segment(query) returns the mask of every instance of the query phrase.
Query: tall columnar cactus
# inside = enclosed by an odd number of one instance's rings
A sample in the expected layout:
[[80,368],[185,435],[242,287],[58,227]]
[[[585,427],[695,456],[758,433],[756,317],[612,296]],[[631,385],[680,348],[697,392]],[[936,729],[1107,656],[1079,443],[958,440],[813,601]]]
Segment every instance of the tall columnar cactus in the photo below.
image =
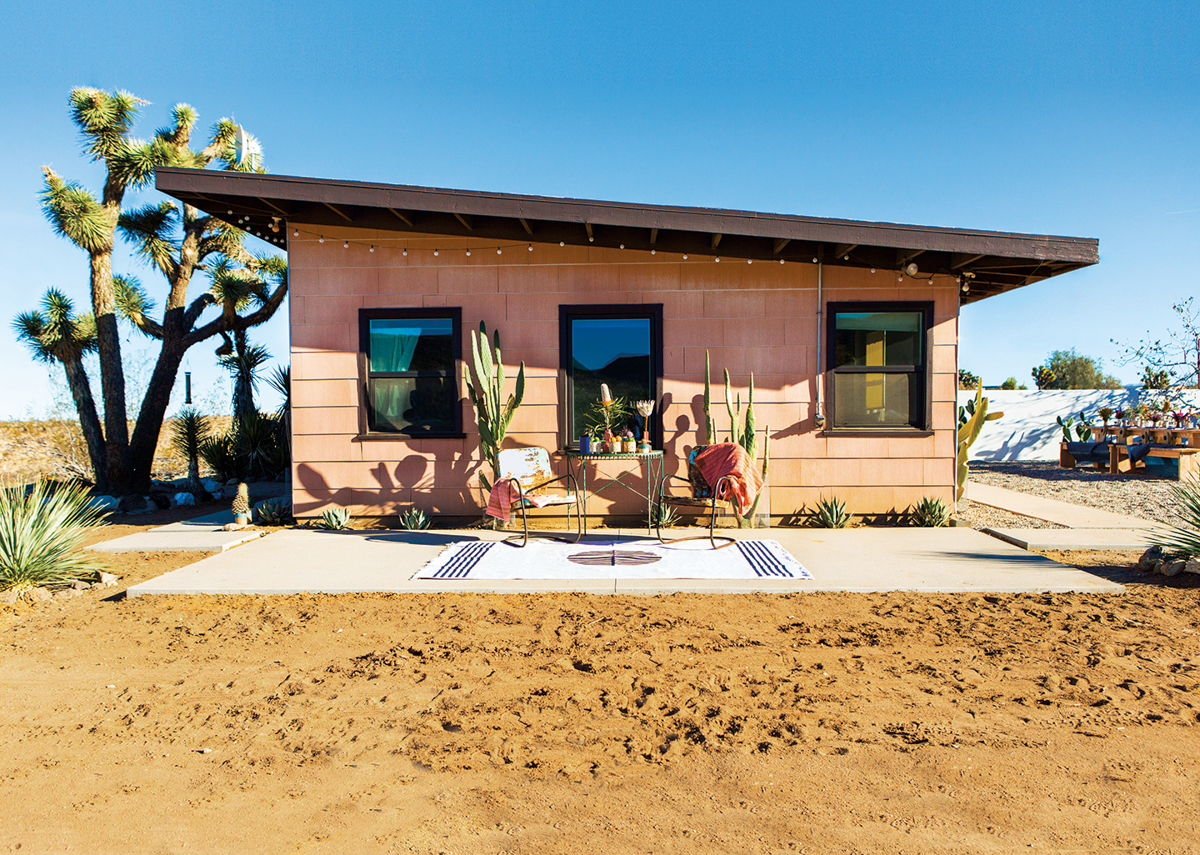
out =
[[717,441],[715,423],[711,413],[711,388],[710,365],[710,356],[706,349],[705,381],[703,405],[704,403],[705,427],[705,433],[704,444],[708,445],[713,444]]
[[[472,362],[466,367],[466,382],[475,411],[481,446],[485,458],[492,469],[494,479],[499,475],[498,453],[513,415],[523,400],[525,383],[524,362],[520,364],[514,391],[503,405],[501,400],[505,379],[497,330],[493,334],[493,344],[489,347],[485,324],[481,322],[478,334],[471,330]],[[485,474],[481,473],[480,480],[485,490],[490,490],[492,485]]]
[[982,383],[976,390],[976,396],[973,405],[969,404],[960,414],[958,439],[956,481],[957,485],[956,500],[962,498],[965,490],[968,474],[968,460],[969,448],[977,440],[985,421],[997,420],[1003,416],[1003,412],[988,413],[988,399],[982,397]]
[[[754,390],[754,377],[751,373],[747,406],[744,422],[742,422],[740,393],[735,396],[732,391],[729,371],[724,369],[725,401],[730,420],[730,441],[741,445],[753,461],[757,462],[758,456],[756,421],[753,404]],[[706,426],[705,445],[717,442],[715,422],[711,413],[711,385],[709,355],[706,351],[704,410]],[[764,430],[762,461],[762,473],[765,484],[767,478],[769,459],[769,425]],[[753,519],[761,496],[761,491],[745,517],[738,517],[739,525],[746,526]]]

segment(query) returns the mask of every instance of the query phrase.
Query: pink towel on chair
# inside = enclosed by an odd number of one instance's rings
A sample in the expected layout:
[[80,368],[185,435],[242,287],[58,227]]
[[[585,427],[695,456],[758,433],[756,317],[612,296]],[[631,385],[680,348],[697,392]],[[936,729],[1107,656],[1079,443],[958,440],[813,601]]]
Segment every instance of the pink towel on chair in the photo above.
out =
[[729,480],[722,484],[720,493],[716,494],[715,499],[732,501],[740,517],[744,516],[750,509],[763,485],[762,477],[750,456],[740,445],[732,443],[722,443],[707,447],[695,455],[695,464],[707,483],[715,486],[723,476],[729,476]]
[[512,505],[520,499],[520,492],[517,480],[513,478],[500,478],[495,484],[490,493],[488,505],[486,511],[487,515],[498,518],[507,523],[510,518]]

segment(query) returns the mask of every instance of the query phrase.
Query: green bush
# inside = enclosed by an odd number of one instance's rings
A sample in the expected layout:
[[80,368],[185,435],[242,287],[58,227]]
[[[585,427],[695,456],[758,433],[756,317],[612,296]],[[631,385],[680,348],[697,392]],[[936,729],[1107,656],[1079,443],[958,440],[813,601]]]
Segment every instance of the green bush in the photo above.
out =
[[42,586],[62,586],[93,576],[105,568],[81,549],[79,544],[90,532],[103,525],[107,512],[94,505],[86,488],[81,485],[52,486],[40,480],[31,488],[12,487],[0,489],[0,589],[14,588],[21,590]]

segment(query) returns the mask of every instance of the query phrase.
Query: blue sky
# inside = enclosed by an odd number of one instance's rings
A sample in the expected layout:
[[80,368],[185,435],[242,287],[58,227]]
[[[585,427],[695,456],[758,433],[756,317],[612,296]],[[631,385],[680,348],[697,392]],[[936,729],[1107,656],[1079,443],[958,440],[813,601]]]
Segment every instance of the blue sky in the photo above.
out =
[[[1199,290],[1192,261],[1200,252],[1200,3],[760,3],[241,3],[229,9],[151,4],[30,3],[9,2],[0,41],[5,113],[10,119],[0,180],[0,283],[8,316],[35,306],[45,288],[56,285],[87,306],[86,258],[49,229],[37,204],[42,163],[96,189],[101,173],[82,158],[65,103],[74,85],[125,89],[148,101],[138,131],[149,136],[179,100],[197,107],[202,127],[230,115],[262,140],[267,166],[274,173],[653,203],[721,207],[821,216],[1100,238],[1100,265],[969,306],[963,311],[961,365],[997,384],[1010,375],[1024,382],[1051,350],[1076,348],[1128,383],[1137,380],[1138,366],[1120,366],[1110,339],[1131,340],[1171,324],[1171,304]],[[7,334],[0,334],[0,418],[44,413],[52,400],[48,374]],[[199,399],[224,399],[209,347],[199,346],[187,358]],[[278,358],[286,355],[286,328],[281,316],[258,336]],[[152,294],[162,294],[156,273],[125,257],[116,268],[140,276]]]

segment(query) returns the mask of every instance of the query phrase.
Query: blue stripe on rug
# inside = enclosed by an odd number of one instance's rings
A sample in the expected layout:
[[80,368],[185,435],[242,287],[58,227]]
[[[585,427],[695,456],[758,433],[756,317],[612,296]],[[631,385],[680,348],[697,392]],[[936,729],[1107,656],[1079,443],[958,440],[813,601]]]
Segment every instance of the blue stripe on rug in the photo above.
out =
[[468,544],[463,548],[443,567],[433,574],[433,578],[465,578],[495,544],[494,542],[477,542]]
[[738,541],[736,545],[743,556],[758,576],[772,576],[793,577],[792,573],[763,543],[756,541]]

